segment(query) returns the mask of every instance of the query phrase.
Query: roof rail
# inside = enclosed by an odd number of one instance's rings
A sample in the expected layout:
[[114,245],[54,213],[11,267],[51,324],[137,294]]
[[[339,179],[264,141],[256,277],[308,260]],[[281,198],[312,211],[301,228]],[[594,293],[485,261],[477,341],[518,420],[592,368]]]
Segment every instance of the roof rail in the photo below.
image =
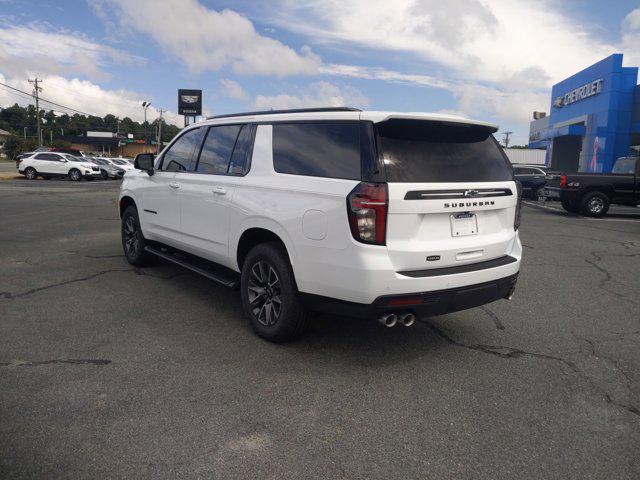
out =
[[360,109],[349,107],[321,107],[319,108],[312,108],[292,109],[276,110],[258,111],[229,114],[216,115],[207,117],[207,120],[232,117],[251,116],[275,114],[296,113],[323,112],[361,112]]

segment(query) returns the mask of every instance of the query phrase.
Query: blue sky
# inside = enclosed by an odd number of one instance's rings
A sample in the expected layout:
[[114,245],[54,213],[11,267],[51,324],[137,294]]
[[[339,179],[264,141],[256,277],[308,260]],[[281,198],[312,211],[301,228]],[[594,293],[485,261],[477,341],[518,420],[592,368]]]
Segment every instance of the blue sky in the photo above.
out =
[[[368,109],[444,112],[492,121],[514,132],[514,143],[525,144],[532,110],[549,110],[550,86],[611,53],[625,53],[625,65],[640,65],[640,1],[589,1],[567,0],[560,2],[517,0],[401,0],[378,2],[371,0],[290,0],[276,1],[150,0],[28,1],[0,0],[0,82],[28,91],[27,77],[43,77],[43,97],[79,110],[100,115],[108,113],[142,119],[141,101],[151,101],[150,118],[158,114],[154,107],[166,109],[171,122],[182,122],[176,114],[177,88],[201,88],[204,92],[204,109],[211,114],[257,109],[331,105],[350,105]],[[29,100],[0,88],[0,106]]]

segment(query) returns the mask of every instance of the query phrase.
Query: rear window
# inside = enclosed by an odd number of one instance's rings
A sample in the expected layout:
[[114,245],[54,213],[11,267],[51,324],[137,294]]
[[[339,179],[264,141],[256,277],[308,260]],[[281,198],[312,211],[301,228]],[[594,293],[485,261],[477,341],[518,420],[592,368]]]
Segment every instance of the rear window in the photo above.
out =
[[630,157],[624,157],[618,159],[613,166],[612,173],[625,174],[634,174],[636,165],[636,158]]
[[275,171],[281,173],[333,178],[360,180],[361,174],[359,127],[357,123],[297,123],[293,124],[273,124],[273,159]]
[[512,172],[507,160],[492,135],[494,130],[488,127],[442,122],[403,120],[390,120],[376,126],[379,144],[389,182],[464,182],[503,181],[512,180]]

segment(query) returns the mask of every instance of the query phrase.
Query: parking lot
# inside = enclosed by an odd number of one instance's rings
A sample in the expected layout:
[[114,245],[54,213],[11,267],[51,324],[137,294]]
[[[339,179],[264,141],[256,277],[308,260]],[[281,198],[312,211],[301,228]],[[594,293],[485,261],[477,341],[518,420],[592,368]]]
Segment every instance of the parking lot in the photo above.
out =
[[521,234],[525,256],[514,300],[421,321],[412,327],[386,329],[377,322],[319,315],[304,338],[281,346],[257,338],[241,315],[240,295],[170,264],[134,269],[122,257],[117,206],[118,182],[93,182],[2,180],[0,186],[0,478],[82,478],[475,478],[640,478],[640,215],[629,209],[615,209],[605,219],[589,219],[534,205],[524,206]]

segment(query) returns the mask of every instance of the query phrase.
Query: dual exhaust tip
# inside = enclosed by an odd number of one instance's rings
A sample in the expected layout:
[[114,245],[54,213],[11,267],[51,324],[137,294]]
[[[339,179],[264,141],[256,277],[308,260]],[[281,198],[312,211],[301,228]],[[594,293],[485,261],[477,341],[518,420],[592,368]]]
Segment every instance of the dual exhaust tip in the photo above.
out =
[[386,314],[380,317],[378,320],[381,324],[389,328],[393,327],[398,324],[408,327],[412,326],[415,323],[416,319],[415,315],[411,313],[407,313],[397,314],[392,313],[390,314]]

